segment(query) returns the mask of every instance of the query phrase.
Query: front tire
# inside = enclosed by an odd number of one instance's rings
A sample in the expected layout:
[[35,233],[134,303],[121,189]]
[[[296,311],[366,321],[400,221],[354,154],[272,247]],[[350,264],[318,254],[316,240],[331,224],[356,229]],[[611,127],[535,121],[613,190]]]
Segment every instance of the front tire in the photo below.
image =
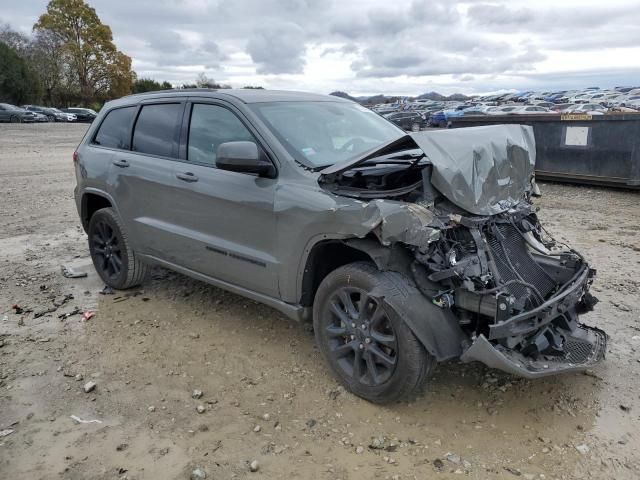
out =
[[132,249],[119,217],[112,208],[104,208],[95,212],[89,221],[88,234],[89,249],[94,266],[98,274],[107,285],[116,289],[127,289],[141,284],[146,276],[146,266],[136,255]]
[[341,267],[330,273],[321,283],[316,294],[313,310],[315,338],[319,348],[334,374],[348,390],[369,401],[382,404],[402,399],[420,390],[435,364],[435,360],[425,349],[399,315],[383,299],[398,293],[392,276],[380,271],[373,264],[358,262]]
[[10,117],[10,123],[21,123],[21,118],[15,115]]

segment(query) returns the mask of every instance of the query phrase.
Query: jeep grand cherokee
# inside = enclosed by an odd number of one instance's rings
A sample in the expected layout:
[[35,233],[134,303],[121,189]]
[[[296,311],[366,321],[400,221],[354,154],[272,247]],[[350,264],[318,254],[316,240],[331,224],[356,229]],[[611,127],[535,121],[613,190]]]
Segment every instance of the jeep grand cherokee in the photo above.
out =
[[351,392],[380,404],[408,396],[424,383],[436,362],[452,359],[476,362],[529,378],[587,368],[604,358],[607,337],[601,330],[581,324],[578,315],[591,309],[597,300],[588,292],[595,272],[578,252],[553,240],[539,222],[530,198],[534,185],[535,144],[531,127],[508,125],[408,134],[362,106],[340,98],[302,93],[255,90],[195,90],[157,92],[126,97],[105,105],[74,154],[77,183],[75,196],[95,268],[106,284],[122,290],[142,283],[148,264],[160,265],[272,306],[293,319],[312,321],[318,346],[334,374]]

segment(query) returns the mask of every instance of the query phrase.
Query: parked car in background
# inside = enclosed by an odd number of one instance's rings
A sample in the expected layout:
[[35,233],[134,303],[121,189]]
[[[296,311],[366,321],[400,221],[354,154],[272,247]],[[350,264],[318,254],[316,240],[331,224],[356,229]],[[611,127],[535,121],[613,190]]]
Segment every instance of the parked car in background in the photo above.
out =
[[631,108],[635,110],[640,110],[640,99],[638,100],[632,100],[626,103],[625,107],[627,108]]
[[96,118],[97,114],[94,110],[86,108],[74,107],[69,108],[65,108],[61,109],[62,112],[75,115],[78,122],[87,123],[91,123]]
[[575,106],[575,104],[568,103],[564,103],[562,104],[557,104],[550,108],[550,110],[557,112],[563,112]]
[[604,114],[608,109],[601,104],[593,103],[589,103],[583,104],[575,105],[565,111],[568,113],[575,113]]
[[383,116],[396,125],[406,131],[418,131],[426,126],[427,119],[425,115],[414,111],[402,111],[383,115]]
[[519,114],[528,114],[526,115],[535,114],[544,114],[555,113],[547,108],[535,105],[531,105],[527,106],[523,106],[513,111],[512,113]]
[[507,106],[493,107],[489,108],[486,112],[488,115],[498,115],[513,114],[522,107],[519,105],[505,105]]
[[444,111],[439,111],[432,113],[428,121],[428,125],[432,127],[445,127],[447,124],[447,119],[446,115]]
[[34,113],[22,108],[10,104],[4,103],[0,103],[0,122],[21,123],[32,123],[36,121],[36,117]]
[[61,111],[62,110],[55,108],[50,109],[54,111],[58,114],[61,114],[66,122],[73,122],[77,121],[77,117],[75,114]]
[[33,112],[35,117],[35,122],[38,123],[48,123],[49,121],[49,119],[45,114],[41,113]]
[[47,107],[32,105],[25,105],[22,107],[29,111],[39,114],[45,115],[50,123],[55,121],[60,122],[67,122],[68,120],[67,115],[55,108]]

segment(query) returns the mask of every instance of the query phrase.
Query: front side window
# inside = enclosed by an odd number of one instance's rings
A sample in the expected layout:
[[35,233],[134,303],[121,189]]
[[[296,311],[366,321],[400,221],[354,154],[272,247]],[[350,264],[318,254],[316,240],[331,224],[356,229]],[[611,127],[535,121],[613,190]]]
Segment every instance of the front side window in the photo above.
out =
[[[125,149],[129,149],[129,130],[133,116],[135,112],[135,106],[116,109],[109,112],[101,124],[93,142],[94,144],[110,148]],[[51,109],[55,112],[57,110]]]
[[174,103],[170,104],[158,104],[144,105],[141,110],[135,125],[132,148],[135,152],[168,157],[175,156],[176,133],[182,107],[180,103]]
[[280,141],[294,159],[309,167],[323,167],[347,160],[405,135],[403,131],[386,119],[366,108],[351,102],[279,102],[257,103],[250,106],[253,110]]
[[236,115],[226,108],[217,105],[201,104],[193,104],[189,131],[188,148],[188,161],[206,165],[215,166],[217,148],[222,143],[234,141],[255,141],[254,137]]

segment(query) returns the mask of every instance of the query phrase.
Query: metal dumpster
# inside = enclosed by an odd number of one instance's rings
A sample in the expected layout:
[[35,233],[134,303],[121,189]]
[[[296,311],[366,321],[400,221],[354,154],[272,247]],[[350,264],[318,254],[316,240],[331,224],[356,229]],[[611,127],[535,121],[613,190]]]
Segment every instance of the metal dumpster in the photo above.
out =
[[572,114],[562,114],[475,116],[452,118],[449,124],[452,128],[511,123],[530,125],[534,128],[537,149],[536,170],[536,179],[552,179],[587,184],[615,186],[640,189],[640,113],[609,113],[604,115]]

